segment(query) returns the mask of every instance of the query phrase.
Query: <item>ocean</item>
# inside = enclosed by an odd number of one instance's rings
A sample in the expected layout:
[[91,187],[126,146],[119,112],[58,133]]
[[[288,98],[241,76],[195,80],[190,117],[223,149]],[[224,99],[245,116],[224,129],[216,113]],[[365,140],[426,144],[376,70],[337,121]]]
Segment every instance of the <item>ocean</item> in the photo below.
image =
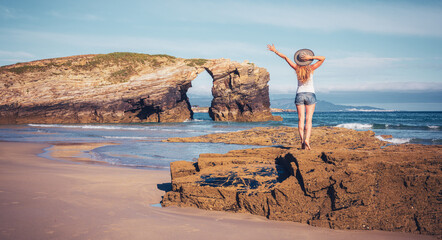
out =
[[[178,123],[111,124],[37,124],[15,125],[0,125],[0,141],[37,142],[51,143],[70,142],[111,142],[119,144],[100,147],[86,153],[92,159],[107,162],[114,165],[141,168],[168,169],[170,162],[180,160],[195,161],[201,153],[225,153],[231,150],[258,147],[254,146],[237,145],[217,143],[167,143],[161,141],[171,137],[188,137],[214,133],[220,133],[244,130],[256,127],[271,127],[284,126],[297,127],[297,113],[273,113],[284,118],[282,122],[258,122],[252,123],[218,122],[212,121],[207,113],[195,113],[193,121]],[[315,112],[313,119],[313,126],[333,126],[354,129],[362,131],[367,130],[373,130],[379,139],[387,141],[391,144],[401,144],[406,143],[436,145],[442,144],[442,112],[411,112],[389,111],[366,111],[358,112]],[[392,135],[393,139],[383,139],[380,135]],[[45,152],[41,156],[50,158],[49,153]]]

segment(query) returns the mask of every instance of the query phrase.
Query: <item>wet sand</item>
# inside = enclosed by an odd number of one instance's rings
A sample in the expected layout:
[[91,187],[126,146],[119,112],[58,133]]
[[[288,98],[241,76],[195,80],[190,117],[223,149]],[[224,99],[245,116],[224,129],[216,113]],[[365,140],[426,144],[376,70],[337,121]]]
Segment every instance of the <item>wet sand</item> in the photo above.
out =
[[[36,156],[51,145],[43,144],[0,142],[0,239],[379,239],[434,239],[434,237],[421,235],[378,231],[349,231],[318,228],[299,223],[271,221],[256,215],[209,211],[192,208],[160,208],[151,205],[159,203],[170,182],[169,171],[124,168],[97,164],[87,164],[75,162],[51,160]],[[59,157],[67,159],[74,157],[83,151],[87,151],[100,145],[79,144],[75,145],[64,144],[59,150]]]
[[101,164],[108,165],[108,162],[102,161],[92,160],[87,153],[88,152],[96,148],[97,148],[109,145],[118,145],[114,143],[106,143],[101,142],[97,143],[54,143],[51,147],[46,149],[51,159],[62,160],[77,162],[93,164]]

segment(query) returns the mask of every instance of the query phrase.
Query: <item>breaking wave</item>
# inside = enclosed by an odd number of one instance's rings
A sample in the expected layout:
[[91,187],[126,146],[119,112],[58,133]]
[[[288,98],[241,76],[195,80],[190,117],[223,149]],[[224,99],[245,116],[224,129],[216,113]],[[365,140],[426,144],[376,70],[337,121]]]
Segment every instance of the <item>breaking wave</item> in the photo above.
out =
[[394,112],[397,110],[392,110],[376,109],[364,109],[352,108],[348,108],[350,109],[345,109],[345,111],[356,112]]
[[373,128],[373,125],[371,124],[354,123],[353,123],[345,123],[343,124],[339,124],[335,127],[340,127],[350,129],[361,130],[365,129],[369,129]]
[[385,139],[381,136],[374,136],[377,138],[382,141],[384,141],[394,144],[401,144],[408,143],[413,139],[409,138],[395,138]]
[[408,125],[402,124],[382,124],[372,123],[374,124],[366,123],[342,123],[344,124],[339,124],[335,126],[337,127],[341,127],[351,129],[359,130],[378,129],[387,129],[408,130],[430,130],[435,131],[440,130],[440,126],[433,125],[429,126]]
[[53,128],[71,128],[90,129],[94,129],[101,130],[99,129],[106,130],[141,130],[144,128],[142,127],[135,127],[121,126],[101,125],[73,125],[53,124],[28,124],[28,126],[34,127]]
[[166,139],[163,137],[150,137],[152,136],[146,137],[129,136],[103,136],[103,138],[108,139],[119,139],[136,140],[145,140],[162,139]]
[[[198,128],[192,129],[180,127],[161,127],[161,128],[149,126],[138,126],[118,125],[112,126],[114,125],[75,125],[53,124],[27,124],[31,127],[52,128],[60,128],[77,129],[100,130],[111,130],[134,131],[150,131],[173,132],[187,132],[191,133],[196,132],[207,132],[203,129]],[[229,132],[223,130],[211,130],[207,133],[218,133]]]

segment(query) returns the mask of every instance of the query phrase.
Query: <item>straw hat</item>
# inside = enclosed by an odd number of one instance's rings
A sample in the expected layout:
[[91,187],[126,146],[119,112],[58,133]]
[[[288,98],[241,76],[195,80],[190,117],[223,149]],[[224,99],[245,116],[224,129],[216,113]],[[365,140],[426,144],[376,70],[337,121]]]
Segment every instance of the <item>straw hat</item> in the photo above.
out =
[[294,55],[294,61],[295,61],[297,65],[303,66],[311,64],[313,61],[314,60],[303,61],[301,60],[301,56],[307,55],[314,56],[314,54],[312,50],[308,49],[299,49]]

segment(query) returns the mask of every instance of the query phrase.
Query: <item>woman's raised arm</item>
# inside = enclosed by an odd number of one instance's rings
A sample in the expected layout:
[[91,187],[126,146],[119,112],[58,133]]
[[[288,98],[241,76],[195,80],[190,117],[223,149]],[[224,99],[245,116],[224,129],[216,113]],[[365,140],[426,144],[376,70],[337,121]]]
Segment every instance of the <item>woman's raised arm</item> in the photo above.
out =
[[296,70],[298,66],[297,64],[292,61],[285,55],[276,50],[275,46],[272,44],[273,45],[268,44],[267,46],[268,50],[272,51],[273,52],[279,56],[280,57],[284,59],[292,68]]
[[317,62],[311,65],[312,70],[314,70],[321,66],[325,59],[325,57],[323,56],[305,56],[304,58],[307,60],[318,60]]

